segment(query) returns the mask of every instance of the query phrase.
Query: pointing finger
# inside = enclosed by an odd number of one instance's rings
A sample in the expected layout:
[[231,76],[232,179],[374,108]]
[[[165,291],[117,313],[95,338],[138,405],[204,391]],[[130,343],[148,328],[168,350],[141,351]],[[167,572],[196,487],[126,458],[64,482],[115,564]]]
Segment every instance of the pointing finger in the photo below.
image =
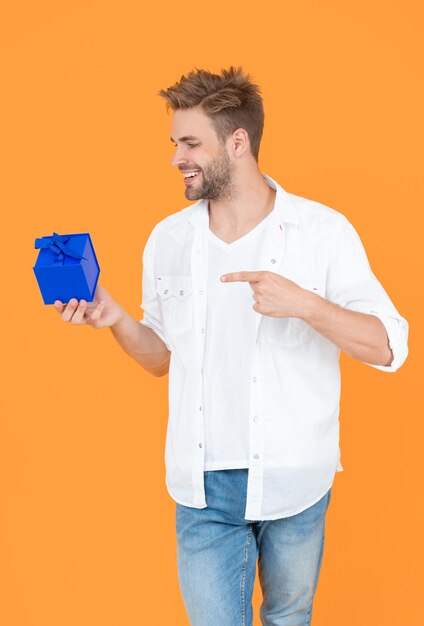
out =
[[221,276],[221,281],[226,282],[242,281],[255,282],[259,281],[261,276],[262,272],[254,271],[244,271],[240,272],[236,272],[227,274]]

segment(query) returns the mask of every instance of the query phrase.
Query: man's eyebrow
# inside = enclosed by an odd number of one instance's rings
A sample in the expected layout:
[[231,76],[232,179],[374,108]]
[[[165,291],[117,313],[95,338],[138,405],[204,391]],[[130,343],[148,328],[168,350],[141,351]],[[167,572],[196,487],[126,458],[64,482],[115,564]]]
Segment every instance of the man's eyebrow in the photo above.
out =
[[[184,142],[191,140],[199,140],[199,138],[195,136],[188,135],[180,138],[179,141]],[[172,143],[173,142],[176,143],[176,139],[175,141],[171,135],[170,139]]]

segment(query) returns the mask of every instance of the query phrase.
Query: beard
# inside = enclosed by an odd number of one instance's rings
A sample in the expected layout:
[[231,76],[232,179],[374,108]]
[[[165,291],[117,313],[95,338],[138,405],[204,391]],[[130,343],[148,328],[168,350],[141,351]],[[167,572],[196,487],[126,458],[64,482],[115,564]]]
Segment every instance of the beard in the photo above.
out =
[[185,197],[189,200],[209,199],[218,200],[232,200],[235,196],[234,166],[231,162],[229,157],[224,147],[222,147],[219,152],[218,156],[213,159],[201,170],[201,182],[195,182],[185,188]]

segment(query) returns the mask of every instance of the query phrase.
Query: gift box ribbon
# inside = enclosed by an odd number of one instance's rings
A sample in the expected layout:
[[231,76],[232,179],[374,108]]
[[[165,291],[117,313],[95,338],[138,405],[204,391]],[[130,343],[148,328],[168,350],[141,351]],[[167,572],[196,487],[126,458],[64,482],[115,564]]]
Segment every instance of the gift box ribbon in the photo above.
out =
[[66,244],[71,235],[66,236],[64,235],[60,235],[54,232],[52,236],[48,236],[40,238],[36,238],[35,243],[35,248],[48,249],[49,247],[56,256],[54,260],[54,264],[63,264],[65,255],[77,259],[83,259],[88,260],[83,255],[78,253]]

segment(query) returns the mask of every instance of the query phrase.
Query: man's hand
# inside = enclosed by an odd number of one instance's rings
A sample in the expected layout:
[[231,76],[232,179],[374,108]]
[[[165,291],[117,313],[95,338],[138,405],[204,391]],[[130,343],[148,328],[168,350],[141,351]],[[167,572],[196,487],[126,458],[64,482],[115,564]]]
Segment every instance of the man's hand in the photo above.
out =
[[261,314],[276,317],[296,317],[300,318],[325,337],[334,343],[342,350],[354,358],[370,364],[390,365],[393,359],[393,354],[388,344],[388,337],[383,323],[374,315],[358,312],[344,308],[308,290],[302,288],[292,281],[280,275],[266,271],[245,271],[221,275],[221,280],[225,282],[238,281],[248,281],[253,290],[253,295],[255,302],[253,309]]
[[274,317],[301,317],[304,310],[305,304],[311,293],[301,287],[296,283],[276,273],[267,271],[243,271],[223,275],[220,279],[224,282],[244,281],[249,283],[253,291],[252,295],[255,301],[253,309],[263,315]]
[[114,301],[106,290],[98,283],[93,298],[93,302],[79,301],[75,298],[71,298],[66,305],[59,300],[55,300],[54,307],[61,317],[63,321],[78,325],[88,325],[96,329],[110,327],[119,322],[123,315],[123,309]]

